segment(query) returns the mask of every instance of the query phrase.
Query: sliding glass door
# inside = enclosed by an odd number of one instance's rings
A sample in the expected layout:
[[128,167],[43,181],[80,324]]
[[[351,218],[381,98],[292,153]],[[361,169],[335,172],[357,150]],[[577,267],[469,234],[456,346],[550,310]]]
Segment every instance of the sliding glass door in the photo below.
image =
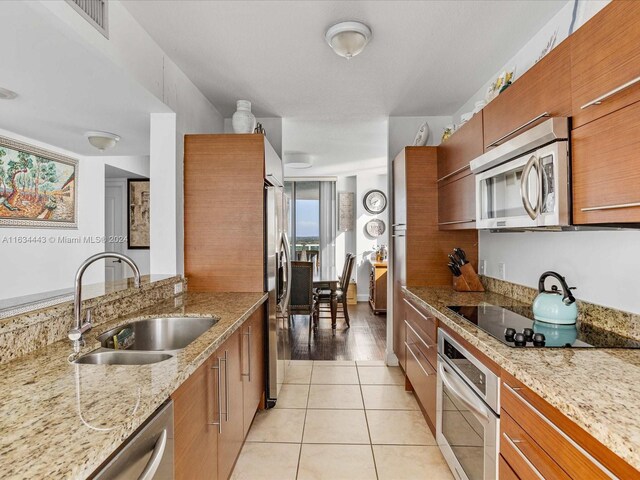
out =
[[289,223],[288,228],[292,251],[292,258],[301,261],[309,261],[314,262],[315,277],[331,277],[335,272],[335,182],[329,181],[310,181],[295,181],[285,182],[285,192],[289,199]]

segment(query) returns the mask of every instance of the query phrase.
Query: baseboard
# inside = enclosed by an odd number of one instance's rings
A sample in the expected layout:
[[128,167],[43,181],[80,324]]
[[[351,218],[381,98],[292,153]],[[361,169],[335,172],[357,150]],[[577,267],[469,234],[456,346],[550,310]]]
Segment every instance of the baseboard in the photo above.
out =
[[357,301],[360,302],[368,302],[369,298],[369,295],[367,294],[363,294],[365,295],[359,294],[361,295],[357,295]]

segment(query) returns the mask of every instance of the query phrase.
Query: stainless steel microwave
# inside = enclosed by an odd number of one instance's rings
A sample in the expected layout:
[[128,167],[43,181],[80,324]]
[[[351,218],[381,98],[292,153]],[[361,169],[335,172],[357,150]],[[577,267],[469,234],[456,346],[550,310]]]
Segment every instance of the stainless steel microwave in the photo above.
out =
[[569,122],[567,118],[551,118],[476,158],[470,164],[471,170],[475,175],[476,207],[476,224],[478,229],[509,229],[551,227],[561,227],[570,225],[570,214],[571,204],[569,148]]

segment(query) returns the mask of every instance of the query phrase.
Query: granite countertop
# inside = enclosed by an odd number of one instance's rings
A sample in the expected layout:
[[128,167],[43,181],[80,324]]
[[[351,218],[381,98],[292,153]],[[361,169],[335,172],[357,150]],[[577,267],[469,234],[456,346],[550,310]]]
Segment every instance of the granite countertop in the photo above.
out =
[[640,351],[619,349],[516,349],[505,345],[446,308],[447,305],[475,306],[485,302],[496,305],[509,306],[525,306],[522,302],[494,293],[462,293],[453,291],[451,287],[402,287],[406,294],[436,316],[441,321],[560,411],[635,468],[640,470]]
[[267,295],[260,293],[186,293],[180,296],[162,301],[149,308],[101,325],[86,335],[87,344],[80,353],[86,353],[100,346],[96,339],[100,333],[131,320],[162,315],[184,316],[188,315],[203,316],[212,315],[220,319],[216,325],[171,359],[157,364],[138,366],[78,365],[69,363],[68,359],[73,351],[68,341],[61,341],[0,366],[0,478],[85,478],[99,466],[254,312],[266,301]]

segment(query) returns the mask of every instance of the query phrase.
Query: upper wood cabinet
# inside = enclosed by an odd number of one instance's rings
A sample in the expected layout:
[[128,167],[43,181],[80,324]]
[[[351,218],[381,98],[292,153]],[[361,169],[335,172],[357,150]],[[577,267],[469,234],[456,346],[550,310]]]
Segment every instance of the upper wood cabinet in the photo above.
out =
[[440,230],[449,230],[472,229],[476,229],[476,207],[475,184],[475,174],[469,173],[461,178],[450,181],[446,181],[438,187],[438,224]]
[[640,148],[640,101],[573,130],[571,142],[572,148],[573,219],[575,224],[601,224],[640,223]]
[[484,133],[484,143],[485,149],[498,145],[504,140],[533,126],[539,122],[533,120],[546,113],[552,116],[571,116],[571,45],[574,37],[569,37],[550,52],[483,109]]
[[[640,2],[614,0],[572,35],[571,52],[571,84],[574,127],[578,127],[632,103],[640,100]],[[634,79],[638,82],[632,83]]]
[[483,138],[483,112],[481,111],[473,116],[468,122],[463,125],[456,131],[445,141],[438,146],[438,157],[437,166],[438,184],[456,176],[464,176],[470,173],[469,168],[469,162],[484,153]]

